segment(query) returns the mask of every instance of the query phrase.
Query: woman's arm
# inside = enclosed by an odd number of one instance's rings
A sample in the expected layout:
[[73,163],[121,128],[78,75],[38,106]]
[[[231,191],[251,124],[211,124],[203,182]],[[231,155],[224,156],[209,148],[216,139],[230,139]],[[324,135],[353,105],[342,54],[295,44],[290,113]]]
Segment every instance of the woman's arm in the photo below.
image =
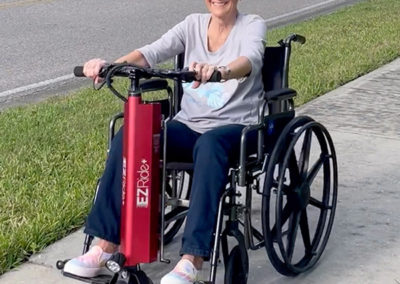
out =
[[[102,59],[96,58],[88,61],[84,64],[83,73],[84,73],[86,77],[91,78],[97,83],[102,80],[98,77],[98,76],[101,69],[106,63],[106,61]],[[135,50],[126,55],[121,57],[114,62],[117,63],[124,63],[124,62],[133,64],[144,67],[149,65],[147,61],[141,52],[137,50]]]
[[226,80],[233,79],[239,79],[247,76],[251,73],[252,67],[252,66],[248,58],[244,56],[240,56],[235,60],[225,66],[218,66],[218,68],[217,68],[221,73],[222,79]]
[[146,59],[140,51],[136,50],[133,51],[126,55],[121,57],[114,62],[117,63],[124,63],[124,62],[128,63],[133,64],[144,67],[149,67],[149,64]]
[[194,62],[189,65],[189,70],[196,71],[197,75],[196,77],[197,81],[193,83],[192,88],[196,88],[200,86],[201,83],[206,83],[210,78],[215,70],[221,71],[221,77],[223,80],[236,79],[242,78],[247,76],[251,73],[252,67],[251,63],[248,58],[244,56],[241,56],[236,59],[225,66],[216,66],[211,64]]

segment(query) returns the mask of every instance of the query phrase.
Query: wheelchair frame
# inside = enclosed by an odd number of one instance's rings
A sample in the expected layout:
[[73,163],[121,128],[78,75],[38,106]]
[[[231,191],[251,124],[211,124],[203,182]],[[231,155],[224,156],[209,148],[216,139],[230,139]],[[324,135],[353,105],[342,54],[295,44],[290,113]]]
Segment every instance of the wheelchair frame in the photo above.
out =
[[[201,283],[215,283],[218,263],[220,256],[219,248],[221,247],[225,268],[225,283],[247,283],[249,264],[247,249],[255,250],[265,247],[270,261],[277,271],[286,276],[294,276],[312,268],[321,256],[327,243],[333,225],[337,196],[337,161],[332,139],[324,126],[307,116],[295,117],[293,97],[297,94],[294,90],[288,88],[289,61],[291,53],[291,42],[305,43],[305,37],[294,34],[279,42],[279,47],[266,47],[264,62],[270,62],[271,57],[267,57],[271,52],[278,67],[272,72],[266,63],[263,68],[264,100],[259,109],[258,124],[246,126],[242,132],[238,167],[230,169],[229,182],[220,200],[210,263],[210,271],[209,280]],[[161,207],[160,246],[159,261],[169,263],[164,254],[164,245],[171,241],[182,225],[189,205],[190,183],[191,179],[189,174],[189,189],[181,196],[184,186],[184,173],[192,171],[192,165],[187,163],[166,163],[166,146],[164,142],[162,176]],[[162,103],[163,113],[168,113],[168,118],[163,121],[164,138],[167,131],[166,122],[178,112],[182,89],[179,80],[175,81],[174,91],[167,85],[157,79],[143,82],[140,86],[142,92],[164,89],[168,92],[168,104]],[[262,232],[251,223],[253,190],[262,197]],[[257,153],[249,157],[246,153],[247,134],[255,130],[258,134]],[[314,234],[311,233],[307,211],[308,206],[320,211]],[[298,258],[294,259],[298,228],[300,228],[304,251]],[[322,198],[313,197],[311,191],[313,182],[318,179],[322,186]],[[114,135],[116,120],[123,117],[122,112],[111,119],[109,127],[109,146]],[[314,164],[309,168],[310,156],[312,149],[312,136],[317,143],[317,158]],[[115,275],[112,279],[86,279],[92,283],[116,283],[117,279]],[[122,283],[152,283],[150,279],[140,274],[136,281]],[[175,58],[175,70],[181,70],[183,59],[182,55]],[[245,200],[243,205],[238,200],[241,195],[237,187],[245,187]],[[84,246],[84,253],[89,249],[93,237],[87,235]],[[238,244],[229,250],[228,236],[234,238]],[[117,254],[112,260],[123,263]],[[57,267],[62,269],[65,262],[57,262]],[[165,205],[171,206],[171,211],[166,214]],[[138,268],[133,274],[143,272]],[[259,185],[264,177],[264,186]],[[169,235],[165,228],[170,226]],[[322,168],[322,178],[318,176]],[[223,230],[224,215],[226,220]]]
[[[323,125],[306,116],[295,117],[293,98],[297,93],[288,87],[289,62],[291,53],[291,42],[305,43],[305,37],[294,34],[279,42],[279,47],[266,47],[265,54],[273,53],[263,61],[272,62],[271,57],[278,58],[279,72],[275,73],[264,64],[263,70],[265,93],[265,100],[259,108],[259,124],[246,126],[242,131],[240,155],[238,166],[230,170],[229,183],[220,200],[214,238],[213,250],[210,263],[211,269],[208,283],[215,283],[220,243],[225,266],[225,283],[247,283],[248,263],[247,249],[255,250],[265,247],[270,260],[277,271],[286,276],[293,276],[308,270],[314,266],[320,257],[327,243],[333,224],[337,198],[337,163],[335,149],[329,133]],[[253,190],[262,196],[262,233],[252,225],[251,216]],[[311,196],[311,186],[320,168],[323,168],[323,191],[321,201]],[[311,236],[306,208],[310,205],[320,210],[317,227],[313,236]],[[246,152],[247,135],[254,130],[258,132],[257,153],[249,158]],[[305,251],[303,256],[296,262],[293,258],[298,227],[300,227]],[[320,156],[310,168],[308,164],[312,140],[312,136],[316,138],[320,147]],[[270,131],[274,126],[276,134],[266,137],[275,141],[273,149],[265,149],[265,134]],[[245,187],[245,203],[241,204],[236,201],[241,194],[237,191],[237,187]],[[228,249],[228,236],[235,238],[239,244],[231,250]],[[175,90],[175,101],[178,102],[181,95],[180,84],[176,81]],[[300,156],[296,159],[295,150],[296,142],[303,142]],[[191,165],[173,165],[181,171],[191,170]],[[183,57],[177,57],[175,63],[176,68],[182,67]],[[163,241],[161,241],[160,260],[168,262],[164,258]],[[265,173],[264,188],[260,189],[260,179]],[[161,240],[163,239],[163,221],[165,214],[162,210]],[[227,216],[225,228],[222,232],[223,216]],[[276,191],[275,208],[270,205]],[[271,214],[275,214],[275,220],[270,220]],[[291,223],[284,230],[285,222]],[[164,169],[169,169],[168,164],[164,164]],[[243,227],[243,234],[238,227]],[[288,235],[288,240],[284,241],[286,235]],[[181,204],[186,201],[178,200]],[[286,195],[287,202],[283,200]]]

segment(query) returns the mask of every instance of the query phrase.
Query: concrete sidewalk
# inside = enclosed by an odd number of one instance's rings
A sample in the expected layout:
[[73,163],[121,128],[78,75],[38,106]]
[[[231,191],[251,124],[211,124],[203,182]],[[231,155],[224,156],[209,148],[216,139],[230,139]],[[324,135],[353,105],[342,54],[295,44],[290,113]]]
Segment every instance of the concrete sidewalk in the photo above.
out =
[[[387,283],[400,284],[400,217],[400,145],[400,58],[391,63],[325,95],[299,108],[297,114],[308,115],[325,125],[331,133],[337,152],[339,172],[339,194],[334,227],[324,254],[314,269],[295,278],[285,277],[276,272],[269,262],[264,249],[249,252],[250,264],[249,284],[312,283]],[[56,260],[72,257],[81,254],[83,235],[80,231],[46,248],[42,253],[32,256],[28,262],[0,277],[0,284],[37,283],[81,283],[63,277],[55,267]],[[174,263],[169,265],[157,263],[144,266],[145,270],[155,283],[159,283],[159,279],[173,267]],[[179,234],[174,242],[167,247],[167,256],[177,261],[180,242]],[[217,283],[223,283],[223,264],[219,268]],[[256,217],[255,223],[260,222],[260,218]]]

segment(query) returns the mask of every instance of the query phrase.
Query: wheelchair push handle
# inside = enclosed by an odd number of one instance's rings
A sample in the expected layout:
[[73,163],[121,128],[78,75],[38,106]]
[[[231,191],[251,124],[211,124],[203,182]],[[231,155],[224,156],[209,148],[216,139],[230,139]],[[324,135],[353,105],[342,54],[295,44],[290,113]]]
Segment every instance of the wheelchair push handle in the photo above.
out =
[[302,44],[304,44],[306,42],[306,38],[304,36],[297,34],[292,34],[290,35],[284,39],[280,40],[278,43],[282,46],[290,47],[291,46],[291,42],[296,42]]
[[291,41],[297,42],[301,44],[304,44],[306,42],[306,38],[304,36],[297,34],[293,34],[288,38],[291,38]]

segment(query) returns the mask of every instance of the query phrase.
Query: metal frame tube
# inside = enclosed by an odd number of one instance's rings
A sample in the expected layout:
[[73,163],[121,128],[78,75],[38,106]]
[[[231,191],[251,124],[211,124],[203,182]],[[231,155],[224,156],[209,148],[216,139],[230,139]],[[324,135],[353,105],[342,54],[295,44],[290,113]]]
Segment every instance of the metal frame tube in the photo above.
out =
[[217,217],[217,221],[215,233],[213,249],[211,261],[211,265],[210,276],[209,281],[210,279],[211,283],[215,283],[217,270],[217,266],[219,254],[219,246],[221,238],[221,234],[223,219],[223,206],[226,198],[228,194],[228,190],[226,190],[222,195],[219,204]]
[[166,154],[167,146],[167,123],[170,119],[168,117],[163,123],[163,130],[164,134],[163,143],[163,147],[162,178],[162,182],[161,203],[161,209],[160,240],[160,262],[169,263],[170,263],[170,260],[164,258],[164,243],[165,221],[165,205],[166,199],[165,201],[166,185],[167,180],[166,165],[166,158],[167,152]]

